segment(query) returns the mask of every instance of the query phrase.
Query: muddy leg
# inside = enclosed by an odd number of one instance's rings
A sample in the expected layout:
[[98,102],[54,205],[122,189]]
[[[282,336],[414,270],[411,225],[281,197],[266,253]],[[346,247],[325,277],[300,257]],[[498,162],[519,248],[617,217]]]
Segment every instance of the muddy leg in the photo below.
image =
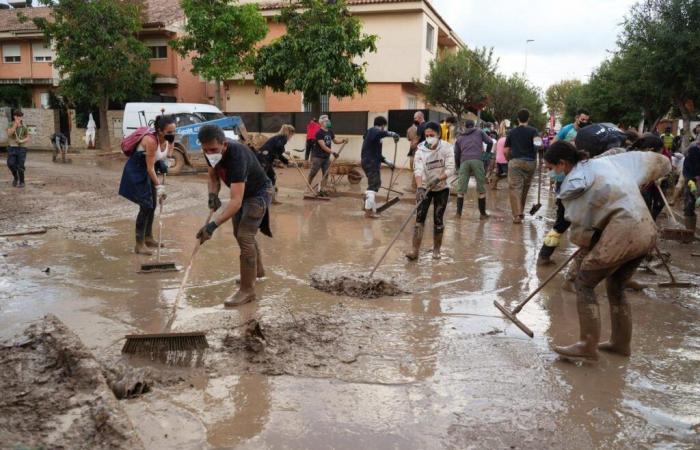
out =
[[255,238],[256,234],[265,214],[267,206],[265,200],[261,197],[254,197],[244,201],[242,208],[233,220],[234,224],[234,233],[240,248],[240,286],[238,291],[224,302],[225,307],[236,307],[250,302],[256,300],[255,287],[255,282],[258,272],[257,258],[258,252]]
[[603,351],[611,352],[620,354],[624,356],[630,356],[631,352],[630,344],[632,333],[632,325],[631,306],[628,302],[624,290],[626,285],[633,275],[643,258],[638,258],[624,264],[611,276],[606,281],[606,287],[610,307],[611,325],[611,336],[609,341],[600,344],[598,348]]

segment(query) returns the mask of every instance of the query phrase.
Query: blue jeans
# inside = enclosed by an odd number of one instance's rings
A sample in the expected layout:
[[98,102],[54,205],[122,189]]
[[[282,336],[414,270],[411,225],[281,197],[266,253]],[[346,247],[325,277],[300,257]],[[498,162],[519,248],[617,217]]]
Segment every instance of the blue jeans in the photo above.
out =
[[24,147],[8,147],[7,165],[13,175],[14,179],[24,183],[25,162],[26,160],[27,149]]

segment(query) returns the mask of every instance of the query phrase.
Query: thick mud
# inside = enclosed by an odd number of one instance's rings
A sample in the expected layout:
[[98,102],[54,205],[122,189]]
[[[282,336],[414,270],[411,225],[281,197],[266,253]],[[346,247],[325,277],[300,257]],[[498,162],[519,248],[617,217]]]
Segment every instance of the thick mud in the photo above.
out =
[[49,315],[26,329],[22,336],[13,341],[0,344],[0,419],[0,443],[3,448],[135,449],[143,447],[126,414],[110,390],[102,373],[101,367],[75,334],[65,327],[57,317]]
[[377,274],[370,277],[368,271],[362,273],[360,268],[343,265],[332,264],[316,268],[309,274],[311,286],[322,291],[337,295],[371,299],[388,296],[394,296],[411,292],[402,286],[406,286],[406,281],[396,276],[388,277]]
[[[309,275],[316,268],[341,266],[363,275],[382,254],[413,202],[399,202],[376,220],[364,220],[359,198],[343,196],[324,203],[302,201],[304,185],[295,169],[279,169],[280,201],[272,210],[273,239],[258,237],[267,276],[256,284],[257,301],[232,310],[222,308],[224,299],[237,289],[238,252],[230,224],[222,225],[198,254],[172,331],[205,331],[210,346],[200,367],[184,369],[121,356],[125,334],[160,332],[169,316],[183,273],[138,274],[140,266],[155,259],[133,254],[133,222],[137,207],[116,196],[121,164],[78,156],[72,165],[52,165],[48,156],[30,154],[28,180],[43,181],[19,191],[0,185],[0,231],[47,227],[47,234],[0,238],[0,338],[10,339],[47,314],[55,314],[98,360],[101,391],[116,403],[114,391],[125,397],[114,406],[123,409],[144,447],[157,449],[280,448],[391,448],[414,449],[460,448],[697,448],[700,444],[700,373],[700,289],[658,289],[669,278],[654,260],[634,278],[649,287],[639,292],[628,291],[634,325],[631,358],[602,354],[598,364],[581,366],[558,361],[549,346],[569,344],[579,337],[575,295],[562,290],[560,274],[517,315],[536,335],[530,340],[493,306],[494,299],[512,309],[543,281],[553,268],[536,266],[537,253],[550,222],[528,216],[520,227],[510,223],[506,190],[487,191],[490,221],[480,221],[474,193],[470,187],[462,219],[455,218],[453,203],[448,206],[441,261],[431,259],[432,234],[429,219],[424,239],[424,254],[409,264],[402,255],[411,243],[408,230],[389,253],[378,274],[405,292],[368,299],[313,288]],[[205,179],[200,176],[168,178],[168,201],[164,217],[164,259],[185,266],[195,242],[194,235],[207,215]],[[699,284],[697,246],[661,240],[662,251],[670,253],[675,278]],[[37,446],[48,441],[32,411],[0,403],[0,448],[12,448],[19,442],[9,420],[37,425]],[[605,288],[597,289],[602,319],[602,341],[611,333]],[[554,199],[544,191],[540,216],[554,217]],[[558,262],[574,250],[564,237],[553,258]],[[63,393],[38,383],[36,389],[60,401]],[[362,186],[340,185],[350,195],[360,194]],[[2,384],[0,402],[16,396]],[[102,398],[87,390],[88,403]],[[61,448],[56,440],[46,448]]]

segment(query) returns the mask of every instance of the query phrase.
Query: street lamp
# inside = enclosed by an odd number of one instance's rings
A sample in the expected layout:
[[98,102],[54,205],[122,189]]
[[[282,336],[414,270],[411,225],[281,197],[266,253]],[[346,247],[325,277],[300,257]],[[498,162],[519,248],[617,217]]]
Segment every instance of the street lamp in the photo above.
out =
[[534,39],[528,39],[526,40],[525,53],[525,64],[523,74],[526,79],[527,77],[527,70],[528,52],[528,44],[531,44],[529,43],[534,42]]

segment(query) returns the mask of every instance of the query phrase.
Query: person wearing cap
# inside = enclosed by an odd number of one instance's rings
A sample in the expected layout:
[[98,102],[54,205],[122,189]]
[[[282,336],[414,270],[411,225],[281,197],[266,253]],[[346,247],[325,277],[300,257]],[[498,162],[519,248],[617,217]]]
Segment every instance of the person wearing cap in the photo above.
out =
[[368,130],[365,134],[361,152],[361,164],[368,181],[368,186],[365,196],[365,217],[370,218],[378,218],[375,197],[381,186],[381,164],[384,163],[393,170],[395,169],[394,165],[385,158],[382,153],[382,139],[391,136],[396,144],[399,140],[399,135],[394,132],[386,130],[388,123],[387,119],[383,116],[379,116],[374,119],[374,126]]
[[312,150],[311,167],[308,177],[308,182],[310,186],[320,169],[322,172],[322,179],[318,195],[321,196],[327,196],[325,189],[325,185],[327,177],[327,173],[330,165],[330,156],[333,155],[334,159],[340,155],[332,150],[332,144],[343,144],[348,142],[347,139],[342,140],[337,139],[331,128],[332,124],[327,115],[322,115],[319,119],[320,128],[317,132],[315,138],[316,142]]
[[411,262],[418,258],[423,235],[424,226],[431,201],[433,202],[433,222],[434,226],[433,259],[440,259],[444,227],[444,215],[449,199],[449,187],[446,180],[455,174],[454,147],[439,137],[441,132],[440,125],[434,122],[428,122],[425,127],[425,141],[419,144],[416,150],[414,162],[414,179],[418,187],[416,193],[417,210],[411,251],[405,255]]
[[8,148],[7,165],[13,176],[13,187],[25,188],[25,166],[27,150],[26,145],[29,141],[29,135],[27,127],[23,124],[23,112],[19,110],[14,110],[12,115],[13,119],[11,126],[7,129],[8,141]]
[[484,219],[489,217],[486,211],[486,191],[485,187],[486,179],[485,171],[482,156],[484,149],[483,145],[486,144],[485,152],[490,152],[493,145],[493,140],[482,130],[476,128],[473,120],[469,119],[465,121],[465,131],[459,135],[454,146],[455,167],[457,168],[458,172],[457,216],[461,216],[464,202],[464,196],[467,191],[470,178],[473,174],[476,180],[478,196],[478,205],[480,213],[480,218]]

